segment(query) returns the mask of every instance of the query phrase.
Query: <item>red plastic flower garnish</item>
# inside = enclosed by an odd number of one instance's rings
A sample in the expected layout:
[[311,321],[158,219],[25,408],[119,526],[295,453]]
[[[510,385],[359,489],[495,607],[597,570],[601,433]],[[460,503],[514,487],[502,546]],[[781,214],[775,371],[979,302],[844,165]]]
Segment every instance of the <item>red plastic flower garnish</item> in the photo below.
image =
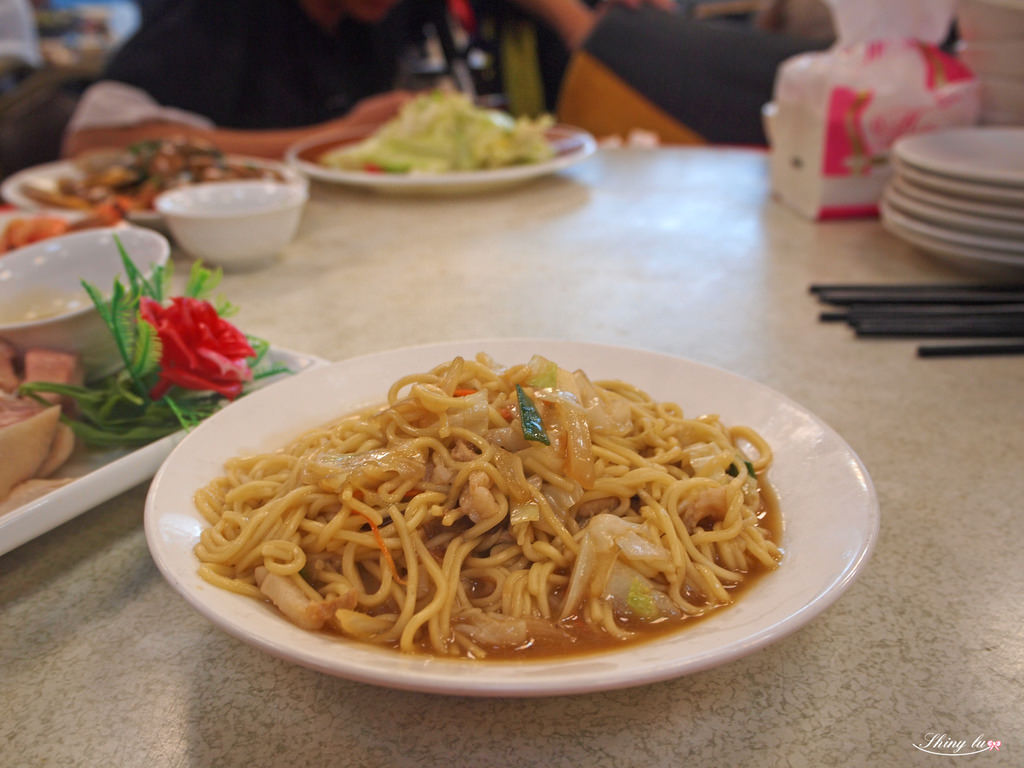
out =
[[159,380],[149,394],[154,401],[160,399],[172,385],[198,391],[214,391],[232,400],[241,393],[244,383],[252,379],[252,372],[245,359],[256,354],[242,332],[219,316],[215,308],[207,301],[185,297],[174,297],[170,306],[165,307],[156,301],[143,297],[140,304],[141,317],[155,327],[163,347],[160,363]]

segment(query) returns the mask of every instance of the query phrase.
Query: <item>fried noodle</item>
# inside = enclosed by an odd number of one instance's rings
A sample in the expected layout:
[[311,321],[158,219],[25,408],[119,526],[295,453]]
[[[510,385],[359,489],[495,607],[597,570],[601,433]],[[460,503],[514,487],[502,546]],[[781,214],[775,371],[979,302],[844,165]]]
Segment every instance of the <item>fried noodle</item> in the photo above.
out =
[[228,460],[224,474],[196,493],[195,504],[208,523],[195,549],[202,578],[217,586],[268,601],[299,626],[416,652],[479,658],[516,649],[566,650],[589,635],[615,642],[636,636],[644,627],[679,622],[732,602],[731,590],[756,571],[776,568],[782,553],[765,516],[772,501],[764,477],[773,457],[769,446],[751,427],[725,427],[715,414],[688,419],[677,404],[658,402],[624,381],[593,382],[581,371],[570,372],[541,357],[505,369],[483,354],[472,360],[459,357],[428,372],[402,377],[390,388],[385,406],[362,411],[302,435],[279,451]]

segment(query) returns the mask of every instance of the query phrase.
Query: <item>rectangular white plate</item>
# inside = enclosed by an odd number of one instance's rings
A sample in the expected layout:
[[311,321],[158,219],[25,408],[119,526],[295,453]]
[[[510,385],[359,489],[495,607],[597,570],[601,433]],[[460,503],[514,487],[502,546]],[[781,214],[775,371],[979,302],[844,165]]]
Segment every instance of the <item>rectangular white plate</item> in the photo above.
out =
[[[167,456],[184,435],[183,430],[137,449],[78,450],[54,477],[75,478],[70,482],[5,514],[0,517],[0,555],[5,553],[152,477]],[[285,365],[295,373],[326,363],[321,358],[272,347],[267,357],[273,362]],[[283,375],[261,381],[261,388],[281,379]]]

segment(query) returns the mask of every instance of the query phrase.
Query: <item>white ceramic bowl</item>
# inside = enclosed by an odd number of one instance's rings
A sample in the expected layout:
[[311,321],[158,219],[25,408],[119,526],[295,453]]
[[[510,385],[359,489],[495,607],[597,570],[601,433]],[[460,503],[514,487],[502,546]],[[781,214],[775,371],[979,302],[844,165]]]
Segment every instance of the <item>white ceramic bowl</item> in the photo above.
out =
[[252,266],[264,263],[275,256],[294,238],[308,194],[307,184],[266,181],[240,181],[236,182],[214,182],[186,186],[163,193],[155,201],[155,208],[165,219],[172,235],[183,249],[209,263],[227,268]]
[[1017,40],[963,41],[957,46],[957,55],[978,77],[994,77],[1024,79],[1024,39]]
[[86,376],[91,380],[120,368],[121,361],[110,334],[81,285],[83,279],[108,296],[116,276],[126,283],[122,261],[115,240],[116,235],[139,270],[148,275],[155,266],[168,263],[171,247],[165,237],[149,229],[122,225],[67,234],[15,250],[0,258],[0,337],[12,342],[19,350],[40,347],[80,353]]
[[960,38],[968,43],[1004,40],[1024,40],[1024,0],[958,0],[956,14]]

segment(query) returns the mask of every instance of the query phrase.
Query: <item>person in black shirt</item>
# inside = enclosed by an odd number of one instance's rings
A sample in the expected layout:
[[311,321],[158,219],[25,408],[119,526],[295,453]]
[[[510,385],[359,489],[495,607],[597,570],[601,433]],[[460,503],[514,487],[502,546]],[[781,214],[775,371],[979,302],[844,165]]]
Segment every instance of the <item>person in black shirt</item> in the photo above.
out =
[[64,155],[101,147],[124,146],[142,139],[164,137],[169,133],[206,139],[228,152],[278,158],[286,147],[317,132],[376,125],[392,117],[410,94],[393,90],[400,57],[414,23],[417,0],[402,3],[397,0],[165,0],[148,11],[141,29],[111,58],[100,81],[86,91],[65,135]]

